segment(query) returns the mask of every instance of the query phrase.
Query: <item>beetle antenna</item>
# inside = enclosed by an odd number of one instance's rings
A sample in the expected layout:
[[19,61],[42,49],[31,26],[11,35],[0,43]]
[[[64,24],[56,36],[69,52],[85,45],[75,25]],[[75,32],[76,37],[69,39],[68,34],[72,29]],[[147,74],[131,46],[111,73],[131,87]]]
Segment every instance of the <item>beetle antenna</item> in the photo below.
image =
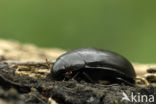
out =
[[93,83],[94,81],[92,79],[87,73],[83,72],[83,76],[84,74],[85,76],[89,81]]

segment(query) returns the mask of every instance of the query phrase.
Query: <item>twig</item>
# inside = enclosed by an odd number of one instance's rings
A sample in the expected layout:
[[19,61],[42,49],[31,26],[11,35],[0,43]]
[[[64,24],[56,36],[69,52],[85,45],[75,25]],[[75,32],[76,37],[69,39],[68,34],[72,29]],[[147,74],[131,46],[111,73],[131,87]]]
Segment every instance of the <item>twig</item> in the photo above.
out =
[[[46,62],[40,62],[42,61],[37,62],[31,61],[33,62],[29,61],[16,61],[9,60],[5,61],[1,61],[1,63],[13,64],[20,65],[39,65],[37,64],[42,65],[46,65],[48,63]],[[49,64],[53,64],[55,62],[48,62]]]

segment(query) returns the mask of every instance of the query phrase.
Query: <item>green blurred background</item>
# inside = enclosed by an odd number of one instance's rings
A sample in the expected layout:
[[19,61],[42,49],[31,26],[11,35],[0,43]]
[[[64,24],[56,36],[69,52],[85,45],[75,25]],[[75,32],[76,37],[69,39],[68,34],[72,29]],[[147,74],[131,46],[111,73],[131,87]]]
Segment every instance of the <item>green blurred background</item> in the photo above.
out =
[[156,49],[155,45],[156,35],[156,9],[155,2],[151,1],[146,2],[145,0],[82,0],[26,0],[0,0],[0,38],[17,40],[24,43],[32,43],[37,45],[41,47],[55,47],[69,50],[84,47],[93,47],[110,50],[117,52],[125,56],[129,59],[135,62],[150,63],[156,63]]

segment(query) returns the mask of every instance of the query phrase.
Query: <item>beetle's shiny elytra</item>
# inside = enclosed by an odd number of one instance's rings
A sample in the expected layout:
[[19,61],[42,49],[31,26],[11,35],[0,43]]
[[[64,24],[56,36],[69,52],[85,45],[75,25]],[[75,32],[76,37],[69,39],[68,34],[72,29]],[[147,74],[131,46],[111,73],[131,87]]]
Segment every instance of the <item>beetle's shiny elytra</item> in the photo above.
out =
[[131,63],[124,57],[116,53],[109,51],[92,48],[81,48],[83,49],[79,49],[71,51],[70,51],[62,55],[57,59],[52,68],[51,73],[53,79],[58,80],[69,79],[73,78],[77,80],[84,80],[90,82],[104,81],[108,81],[114,83],[127,83],[134,84],[134,79],[136,76],[136,74]]

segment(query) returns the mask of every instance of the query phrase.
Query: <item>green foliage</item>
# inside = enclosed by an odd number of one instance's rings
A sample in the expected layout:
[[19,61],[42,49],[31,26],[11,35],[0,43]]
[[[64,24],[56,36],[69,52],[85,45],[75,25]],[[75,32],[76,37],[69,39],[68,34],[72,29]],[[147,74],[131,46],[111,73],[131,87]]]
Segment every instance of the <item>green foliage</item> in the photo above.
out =
[[0,0],[0,37],[8,39],[14,39],[18,40],[22,42],[28,42],[36,44],[43,47],[54,47],[68,49],[73,49],[83,47],[95,47],[105,49],[107,49],[118,52],[133,61],[144,62],[156,62],[156,48],[153,46],[155,45],[156,31],[155,27],[156,23],[156,7],[154,2],[149,1],[147,2],[143,0],[139,1],[131,0],[94,0],[76,0],[78,1],[70,0],[23,0]]

